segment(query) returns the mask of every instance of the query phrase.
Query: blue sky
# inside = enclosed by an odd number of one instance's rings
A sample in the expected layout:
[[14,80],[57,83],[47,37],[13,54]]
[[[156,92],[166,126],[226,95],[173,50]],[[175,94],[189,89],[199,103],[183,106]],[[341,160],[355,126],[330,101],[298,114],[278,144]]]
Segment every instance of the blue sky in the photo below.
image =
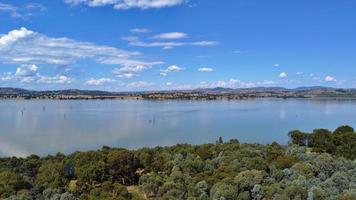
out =
[[331,0],[299,0],[295,1],[275,0],[268,1],[260,0],[125,0],[0,0],[0,87],[19,87],[39,90],[72,88],[123,91],[205,88],[210,87],[229,87],[234,88],[267,86],[281,86],[290,88],[304,86],[356,87],[356,1],[350,0],[341,1]]

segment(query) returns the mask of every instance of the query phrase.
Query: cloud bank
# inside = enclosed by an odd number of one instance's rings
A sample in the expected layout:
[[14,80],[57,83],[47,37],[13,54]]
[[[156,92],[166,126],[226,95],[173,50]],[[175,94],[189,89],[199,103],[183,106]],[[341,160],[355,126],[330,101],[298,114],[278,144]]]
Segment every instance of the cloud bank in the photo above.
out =
[[161,63],[160,61],[152,62],[147,62],[134,58],[141,54],[138,52],[132,52],[119,49],[115,47],[97,45],[93,43],[77,41],[67,38],[52,38],[40,33],[35,32],[22,27],[22,28],[13,30],[4,35],[0,36],[0,62],[14,64],[36,64],[61,65],[70,65],[75,63],[80,60],[88,59],[101,64],[115,64],[129,66],[138,65],[149,66]]
[[120,10],[124,10],[136,8],[144,10],[147,9],[156,9],[160,8],[177,6],[182,4],[185,3],[185,0],[65,0],[66,3],[72,5],[78,5],[82,4],[91,7],[111,6],[115,9]]
[[[165,49],[170,49],[175,47],[188,46],[202,46],[200,47],[209,46],[214,46],[219,44],[219,42],[215,41],[203,41],[187,42],[167,41],[147,42],[140,40],[140,38],[135,36],[130,36],[128,37],[123,37],[120,39],[127,41],[131,46],[144,47],[161,47]],[[165,35],[166,36],[159,35],[155,35],[156,39],[160,39],[159,38],[163,39],[165,37],[167,40],[170,36],[170,39],[179,39],[178,35],[173,36],[172,34],[171,36]],[[181,35],[180,38],[182,38]]]

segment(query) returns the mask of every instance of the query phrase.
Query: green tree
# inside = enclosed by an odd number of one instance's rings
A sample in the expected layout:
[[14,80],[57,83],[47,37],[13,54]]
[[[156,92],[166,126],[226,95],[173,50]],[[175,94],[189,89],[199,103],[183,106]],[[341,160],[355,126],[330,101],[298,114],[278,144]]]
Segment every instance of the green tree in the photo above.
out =
[[201,181],[196,184],[194,190],[195,188],[195,196],[200,200],[208,200],[209,198],[209,192],[208,194],[209,187],[206,181]]
[[347,125],[344,125],[339,127],[332,133],[337,134],[341,134],[345,133],[354,132],[354,129],[351,127]]
[[342,156],[349,159],[356,159],[356,133],[352,132],[347,132],[343,133],[338,133],[333,135],[333,140],[335,147],[336,145],[336,150],[335,154],[338,156]]
[[123,151],[114,151],[110,152],[107,156],[107,168],[112,179],[112,181],[116,181],[121,183],[125,185],[128,185],[137,184],[139,179],[137,174],[136,173],[137,169],[141,166],[138,159],[135,155],[135,154],[131,152],[126,150],[121,150]]
[[296,144],[301,146],[305,146],[308,145],[309,138],[309,134],[305,133],[302,132],[298,130],[293,130],[295,131],[290,131],[288,134],[291,140],[292,145],[293,144]]
[[120,184],[116,183],[113,184],[112,182],[108,181],[101,183],[101,187],[95,188],[91,190],[89,194],[86,198],[89,200],[123,200],[130,199],[131,197],[130,193],[128,192],[126,187]]
[[9,197],[16,194],[16,192],[22,189],[28,189],[29,187],[27,183],[24,180],[22,176],[16,173],[9,171],[2,171],[4,172],[0,172],[0,198],[4,198]]
[[241,172],[235,177],[234,182],[237,186],[239,192],[247,191],[251,191],[256,184],[261,184],[264,179],[267,175],[268,174],[264,171],[252,170],[249,170]]
[[76,172],[77,178],[79,182],[80,185],[85,184],[93,185],[94,184],[102,182],[106,180],[105,173],[105,163],[102,161],[99,161],[95,162],[90,162],[88,163],[77,167]]
[[49,161],[45,163],[44,163],[39,169],[38,173],[36,177],[36,185],[45,187],[46,188],[60,188],[66,185],[67,181],[64,177],[65,177],[64,170],[64,166],[62,162],[59,162]]
[[213,199],[222,200],[220,199],[230,200],[234,200],[238,197],[238,193],[234,186],[233,185],[222,182],[217,182],[212,188],[210,194],[211,198]]
[[308,195],[308,193],[307,189],[301,186],[295,185],[290,185],[283,191],[282,195],[282,199],[285,200],[306,200]]
[[163,184],[163,178],[156,173],[153,172],[153,173],[146,174],[140,177],[139,184],[141,188],[142,191],[149,197],[155,197],[158,193],[160,186],[164,185]]
[[270,160],[270,162],[275,160],[282,156],[283,156],[284,152],[283,147],[279,144],[275,142],[274,142],[270,145],[268,145],[266,152],[267,153],[266,157],[269,162]]
[[333,153],[335,148],[333,142],[332,135],[330,131],[326,129],[316,129],[313,131],[313,135],[312,133],[310,141],[310,146],[314,148],[312,149],[317,152],[322,152]]

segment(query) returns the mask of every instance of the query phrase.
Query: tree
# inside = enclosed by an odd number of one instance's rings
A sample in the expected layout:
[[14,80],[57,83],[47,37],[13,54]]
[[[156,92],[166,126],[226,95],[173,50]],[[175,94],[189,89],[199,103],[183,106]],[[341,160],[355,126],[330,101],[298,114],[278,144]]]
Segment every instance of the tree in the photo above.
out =
[[235,187],[229,184],[222,182],[218,182],[220,183],[217,183],[212,187],[210,195],[212,199],[215,199],[219,200],[223,199],[228,200],[233,200],[237,198],[238,197],[238,193],[235,189]]
[[309,134],[305,133],[302,132],[298,130],[293,130],[295,131],[290,131],[288,134],[291,139],[291,143],[294,144],[301,145],[299,146],[304,146],[308,145],[309,138]]
[[314,176],[314,166],[312,165],[308,162],[300,162],[296,163],[291,169],[293,173],[294,172],[299,175],[301,175],[308,178],[313,178]]
[[0,172],[0,198],[4,198],[9,197],[16,194],[16,192],[22,189],[29,189],[29,188],[28,184],[24,181],[23,177],[20,175],[10,171],[2,171],[4,172]]
[[137,169],[141,166],[138,159],[135,155],[135,154],[131,152],[126,150],[121,150],[123,151],[114,151],[110,152],[107,156],[107,168],[112,179],[112,181],[116,181],[121,183],[125,185],[128,185],[137,184],[139,179],[136,173]]
[[214,146],[213,144],[206,144],[198,146],[197,145],[195,152],[196,154],[200,156],[203,160],[212,159],[213,156]]
[[146,174],[140,177],[139,184],[143,192],[149,197],[155,197],[158,193],[160,186],[162,186],[163,182],[163,178],[156,173],[148,173],[150,174]]
[[102,161],[99,161],[95,162],[90,162],[88,163],[77,167],[76,172],[77,177],[79,184],[88,184],[93,185],[93,184],[102,182],[106,180],[107,180],[105,176],[105,163]]
[[337,134],[341,134],[345,133],[354,132],[354,130],[351,126],[345,125],[339,127],[332,133]]
[[308,192],[304,187],[296,185],[290,185],[283,191],[282,195],[282,199],[291,200],[298,199],[303,200],[307,199],[308,193]]
[[262,186],[260,184],[256,184],[255,186],[254,184],[253,190],[252,188],[251,195],[253,200],[261,200],[263,197],[263,193]]
[[191,177],[189,175],[185,174],[180,171],[173,171],[162,186],[159,191],[159,195],[165,197],[165,198],[182,199],[186,199],[188,196],[189,189],[194,187]]
[[356,196],[356,189],[348,189],[350,190],[345,190],[344,192],[339,195],[338,194],[337,200],[354,200]]
[[352,132],[346,132],[344,133],[338,133],[333,135],[333,142],[336,147],[335,155],[340,156],[350,159],[356,159],[356,133]]
[[60,199],[61,200],[78,200],[78,198],[77,198],[72,194],[68,192],[61,194]]
[[116,183],[113,184],[112,182],[108,181],[102,183],[101,187],[95,188],[90,191],[89,195],[84,199],[93,200],[123,200],[130,199],[131,197],[130,193],[128,192],[126,187],[120,184]]
[[308,195],[307,200],[322,200],[326,198],[325,191],[321,188],[317,186],[313,186],[308,192]]
[[275,160],[280,157],[283,156],[284,152],[283,147],[277,143],[275,142],[274,142],[270,145],[268,145],[266,152],[267,153],[266,157],[268,161],[272,161]]
[[332,135],[330,131],[326,129],[316,129],[313,131],[313,135],[312,133],[310,141],[310,146],[314,148],[312,149],[317,152],[322,152],[333,153],[334,149],[335,149],[334,146],[332,138]]
[[208,200],[209,196],[208,191],[209,187],[206,181],[201,181],[196,184],[194,190],[195,188],[196,197],[200,200]]
[[38,173],[36,177],[36,185],[45,187],[46,188],[53,188],[53,189],[62,187],[67,184],[66,183],[64,171],[64,165],[60,162],[56,162],[50,161],[52,162],[47,162],[40,167]]
[[273,162],[274,164],[277,168],[282,170],[288,168],[292,167],[294,164],[298,162],[298,159],[294,156],[282,156],[284,157],[279,157]]
[[38,171],[38,170],[42,163],[39,156],[35,155],[30,155],[30,156],[24,159],[22,163],[23,164],[19,166],[19,170],[24,176],[31,177],[35,177]]
[[235,177],[234,182],[237,186],[239,192],[247,191],[251,191],[256,184],[261,184],[264,179],[267,175],[268,174],[264,171],[252,170],[249,170],[241,172]]
[[272,183],[274,184],[269,184],[262,187],[263,193],[265,198],[268,199],[274,199],[275,196],[282,193],[283,190],[282,189],[279,183]]
[[330,195],[337,195],[341,193],[349,188],[349,176],[344,172],[336,172],[328,179],[322,184],[323,189]]
[[248,159],[246,163],[246,168],[250,170],[254,169],[264,171],[268,171],[268,165],[267,161],[264,158],[260,157],[255,157]]

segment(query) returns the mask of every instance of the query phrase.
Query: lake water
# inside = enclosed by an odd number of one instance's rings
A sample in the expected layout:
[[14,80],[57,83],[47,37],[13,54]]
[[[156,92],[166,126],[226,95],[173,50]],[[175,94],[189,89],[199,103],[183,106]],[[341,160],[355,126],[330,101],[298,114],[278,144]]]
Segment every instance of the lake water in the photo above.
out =
[[117,147],[134,148],[161,145],[170,145],[178,143],[191,143],[196,144],[216,141],[220,135],[225,140],[236,138],[243,142],[269,143],[275,141],[286,145],[288,141],[287,132],[294,129],[308,131],[320,127],[334,129],[338,126],[344,124],[356,126],[356,101],[350,100],[273,99],[259,99],[255,100],[229,101],[149,101],[103,100],[88,101],[32,100],[25,101],[11,100],[0,100],[0,156],[7,156],[11,155],[22,156],[35,153],[41,155],[52,154],[58,152],[68,153],[78,150],[95,150],[105,145]]

